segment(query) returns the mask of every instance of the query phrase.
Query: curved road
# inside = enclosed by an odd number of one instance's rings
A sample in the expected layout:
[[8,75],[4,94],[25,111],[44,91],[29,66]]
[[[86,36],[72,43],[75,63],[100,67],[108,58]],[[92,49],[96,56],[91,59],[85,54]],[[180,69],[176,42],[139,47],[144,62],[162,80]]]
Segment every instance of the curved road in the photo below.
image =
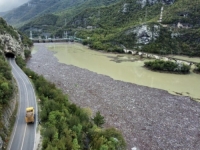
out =
[[[34,89],[29,79],[26,75],[17,65],[14,58],[8,58],[9,63],[12,68],[12,73],[18,85],[19,93],[18,111],[15,124],[10,141],[8,148],[8,150],[31,150],[36,149],[35,139],[36,135],[37,121],[37,107],[35,94]],[[29,107],[32,106],[35,108],[35,123],[33,124],[27,124],[25,121],[25,111],[26,107]]]

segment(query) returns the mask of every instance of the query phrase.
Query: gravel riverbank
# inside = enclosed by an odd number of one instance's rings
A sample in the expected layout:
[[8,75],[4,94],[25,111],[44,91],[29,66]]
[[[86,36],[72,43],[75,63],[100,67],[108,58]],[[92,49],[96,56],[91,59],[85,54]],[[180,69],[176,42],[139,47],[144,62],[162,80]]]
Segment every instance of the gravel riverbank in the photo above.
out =
[[31,56],[33,57],[28,61],[27,66],[28,67],[37,73],[43,75],[45,78],[54,83],[67,94],[68,94],[72,102],[82,107],[90,107],[94,115],[98,110],[105,118],[106,122],[105,127],[113,126],[120,130],[123,134],[127,143],[127,149],[130,150],[135,147],[139,150],[159,150],[163,149],[174,150],[199,150],[200,146],[200,103],[194,101],[187,97],[171,95],[166,91],[147,87],[125,82],[114,80],[108,76],[102,75],[70,65],[62,64],[58,62],[57,58],[53,56],[53,52],[47,50],[44,43],[42,44],[35,44],[35,46],[39,51]]

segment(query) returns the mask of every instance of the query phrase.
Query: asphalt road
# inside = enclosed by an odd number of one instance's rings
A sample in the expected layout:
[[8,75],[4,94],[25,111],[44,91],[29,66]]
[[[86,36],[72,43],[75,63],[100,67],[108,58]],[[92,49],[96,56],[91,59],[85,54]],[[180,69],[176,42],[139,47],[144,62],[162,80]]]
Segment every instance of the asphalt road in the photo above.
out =
[[[35,94],[34,89],[29,79],[26,75],[17,65],[14,58],[13,59],[9,58],[8,60],[12,68],[12,72],[14,77],[15,78],[18,85],[19,92],[19,96],[18,111],[14,128],[13,129],[12,135],[9,143],[8,150],[31,150],[36,149],[36,143],[35,145],[36,138],[37,118],[37,109],[36,98]],[[31,124],[27,124],[25,121],[25,113],[26,107],[30,107],[30,106],[34,107],[35,111],[35,123]]]

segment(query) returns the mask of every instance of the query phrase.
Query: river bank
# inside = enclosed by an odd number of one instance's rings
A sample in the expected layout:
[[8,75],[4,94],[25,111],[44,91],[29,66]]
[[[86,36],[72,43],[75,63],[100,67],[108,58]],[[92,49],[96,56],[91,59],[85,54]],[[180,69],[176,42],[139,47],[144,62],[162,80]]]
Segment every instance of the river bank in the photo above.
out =
[[82,107],[89,107],[94,115],[98,110],[106,119],[105,127],[109,127],[113,126],[120,130],[123,134],[127,143],[128,150],[134,147],[141,150],[156,149],[185,149],[198,150],[200,146],[200,104],[192,100],[188,97],[172,95],[166,91],[121,81],[115,80],[107,76],[95,73],[85,69],[83,69],[70,65],[59,63],[53,52],[49,51],[45,46],[45,44],[35,44],[36,49],[38,50],[27,63],[27,67],[28,67],[37,73],[43,75],[48,80],[54,83],[67,94],[68,94],[72,102]]

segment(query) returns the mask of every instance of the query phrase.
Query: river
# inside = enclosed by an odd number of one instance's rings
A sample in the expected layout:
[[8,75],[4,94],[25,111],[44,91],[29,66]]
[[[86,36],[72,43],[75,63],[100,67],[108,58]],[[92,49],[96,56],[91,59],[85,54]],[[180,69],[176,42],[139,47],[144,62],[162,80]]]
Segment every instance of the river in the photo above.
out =
[[199,98],[198,92],[199,88],[199,75],[191,73],[190,75],[181,75],[153,72],[144,68],[143,65],[145,60],[141,60],[138,56],[113,54],[104,53],[91,50],[81,44],[73,43],[35,43],[33,54],[27,63],[27,67],[39,74],[44,76],[47,80],[53,83],[65,93],[69,96],[70,102],[87,109],[91,111],[92,116],[98,111],[105,117],[105,122],[104,127],[114,127],[122,132],[127,144],[127,150],[136,148],[139,149],[189,149],[198,150],[200,146],[199,141],[199,134],[200,124],[199,126],[200,103],[193,101],[190,97],[173,95],[163,90],[157,88],[173,91],[177,90],[181,92],[187,91],[183,94],[195,96]]
[[[91,50],[86,46],[84,46],[78,43],[52,43],[48,44],[49,50],[55,51],[55,56],[58,58],[59,62],[64,63],[69,65],[73,65],[82,68],[84,68],[97,73],[109,76],[113,79],[123,81],[160,89],[167,90],[169,93],[182,95],[191,97],[195,99],[200,99],[200,91],[199,93],[200,85],[200,75],[192,72],[190,74],[184,75],[166,73],[154,72],[147,69],[143,67],[146,60],[144,59],[141,60],[138,56],[133,56],[129,54],[121,54],[105,53]],[[182,57],[180,58],[196,62],[200,62],[200,58],[192,58]],[[33,54],[37,51],[33,50]]]

